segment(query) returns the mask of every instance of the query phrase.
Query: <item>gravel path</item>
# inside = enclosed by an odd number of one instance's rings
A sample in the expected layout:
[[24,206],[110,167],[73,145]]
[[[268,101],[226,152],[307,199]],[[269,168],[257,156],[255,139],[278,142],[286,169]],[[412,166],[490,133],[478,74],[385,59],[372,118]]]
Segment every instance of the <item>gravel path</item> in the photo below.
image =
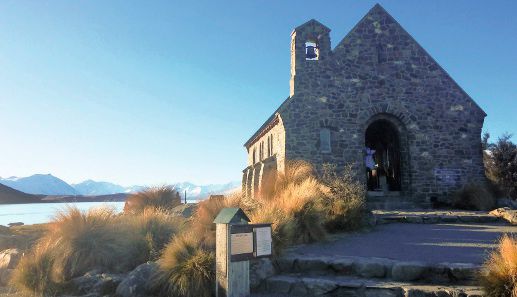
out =
[[445,262],[482,264],[489,250],[495,247],[497,241],[503,233],[517,233],[517,226],[494,223],[474,224],[419,224],[395,223],[377,226],[372,232],[337,236],[327,242],[295,247],[292,252],[310,255],[376,257],[405,261],[421,261],[431,263]]

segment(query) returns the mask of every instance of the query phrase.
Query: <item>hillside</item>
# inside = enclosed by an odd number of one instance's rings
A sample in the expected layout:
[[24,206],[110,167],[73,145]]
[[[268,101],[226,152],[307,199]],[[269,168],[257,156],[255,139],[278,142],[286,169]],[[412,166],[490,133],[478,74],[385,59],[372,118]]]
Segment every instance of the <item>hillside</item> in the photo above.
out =
[[42,197],[41,195],[34,195],[21,192],[11,188],[2,184],[0,184],[0,204],[15,203],[29,203],[40,202]]

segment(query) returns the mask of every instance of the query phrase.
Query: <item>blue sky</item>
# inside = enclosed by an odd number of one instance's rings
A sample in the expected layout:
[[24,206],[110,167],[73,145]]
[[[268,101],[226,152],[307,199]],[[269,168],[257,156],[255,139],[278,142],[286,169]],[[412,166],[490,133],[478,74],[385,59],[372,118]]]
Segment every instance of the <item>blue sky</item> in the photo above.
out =
[[[335,46],[376,2],[372,1],[44,1],[0,1],[0,176],[24,176],[36,173],[51,173],[69,182],[77,182],[90,178],[115,182],[123,185],[168,183],[187,180],[199,183],[216,183],[238,180],[246,162],[246,153],[242,145],[289,94],[289,46],[291,29],[314,17],[331,28],[332,42]],[[448,72],[488,114],[484,127],[495,137],[506,131],[517,134],[517,22],[514,13],[517,9],[517,1],[465,1],[379,1]]]

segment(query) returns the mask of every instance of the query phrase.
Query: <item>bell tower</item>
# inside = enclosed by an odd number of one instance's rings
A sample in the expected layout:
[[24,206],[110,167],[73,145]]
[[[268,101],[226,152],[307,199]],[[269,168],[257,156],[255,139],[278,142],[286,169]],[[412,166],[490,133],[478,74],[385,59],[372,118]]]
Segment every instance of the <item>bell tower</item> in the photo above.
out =
[[305,79],[310,79],[310,75],[317,71],[319,62],[328,58],[331,53],[330,32],[331,30],[327,27],[314,19],[311,20],[295,28],[291,35],[291,68],[290,91],[291,98],[295,93],[298,84],[302,83]]

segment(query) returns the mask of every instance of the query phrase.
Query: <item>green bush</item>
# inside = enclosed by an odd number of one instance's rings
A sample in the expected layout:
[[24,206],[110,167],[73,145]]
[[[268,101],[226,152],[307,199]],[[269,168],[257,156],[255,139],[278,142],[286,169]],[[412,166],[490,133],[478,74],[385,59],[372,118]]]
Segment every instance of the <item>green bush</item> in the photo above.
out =
[[151,187],[133,194],[130,194],[127,198],[124,207],[124,212],[133,214],[143,212],[147,208],[158,208],[162,209],[169,210],[181,204],[181,198],[179,194],[173,187],[169,186],[161,186],[157,187]]
[[485,148],[484,157],[485,168],[487,177],[498,185],[498,188],[503,191],[503,194],[514,199],[517,199],[517,145],[511,141],[511,135],[506,133],[501,136],[495,143],[488,143],[489,134],[485,133],[483,137],[483,147]]
[[473,183],[469,183],[453,194],[453,207],[461,209],[470,210],[481,210],[486,211],[491,210],[495,207],[496,203],[496,199],[492,193],[485,184]]
[[362,227],[366,211],[365,202],[366,191],[364,185],[358,180],[351,164],[346,165],[342,173],[338,173],[335,165],[329,164],[324,164],[323,168],[322,183],[326,186],[325,199],[322,200],[323,208],[325,215],[325,226],[328,231],[332,232],[357,229]]

